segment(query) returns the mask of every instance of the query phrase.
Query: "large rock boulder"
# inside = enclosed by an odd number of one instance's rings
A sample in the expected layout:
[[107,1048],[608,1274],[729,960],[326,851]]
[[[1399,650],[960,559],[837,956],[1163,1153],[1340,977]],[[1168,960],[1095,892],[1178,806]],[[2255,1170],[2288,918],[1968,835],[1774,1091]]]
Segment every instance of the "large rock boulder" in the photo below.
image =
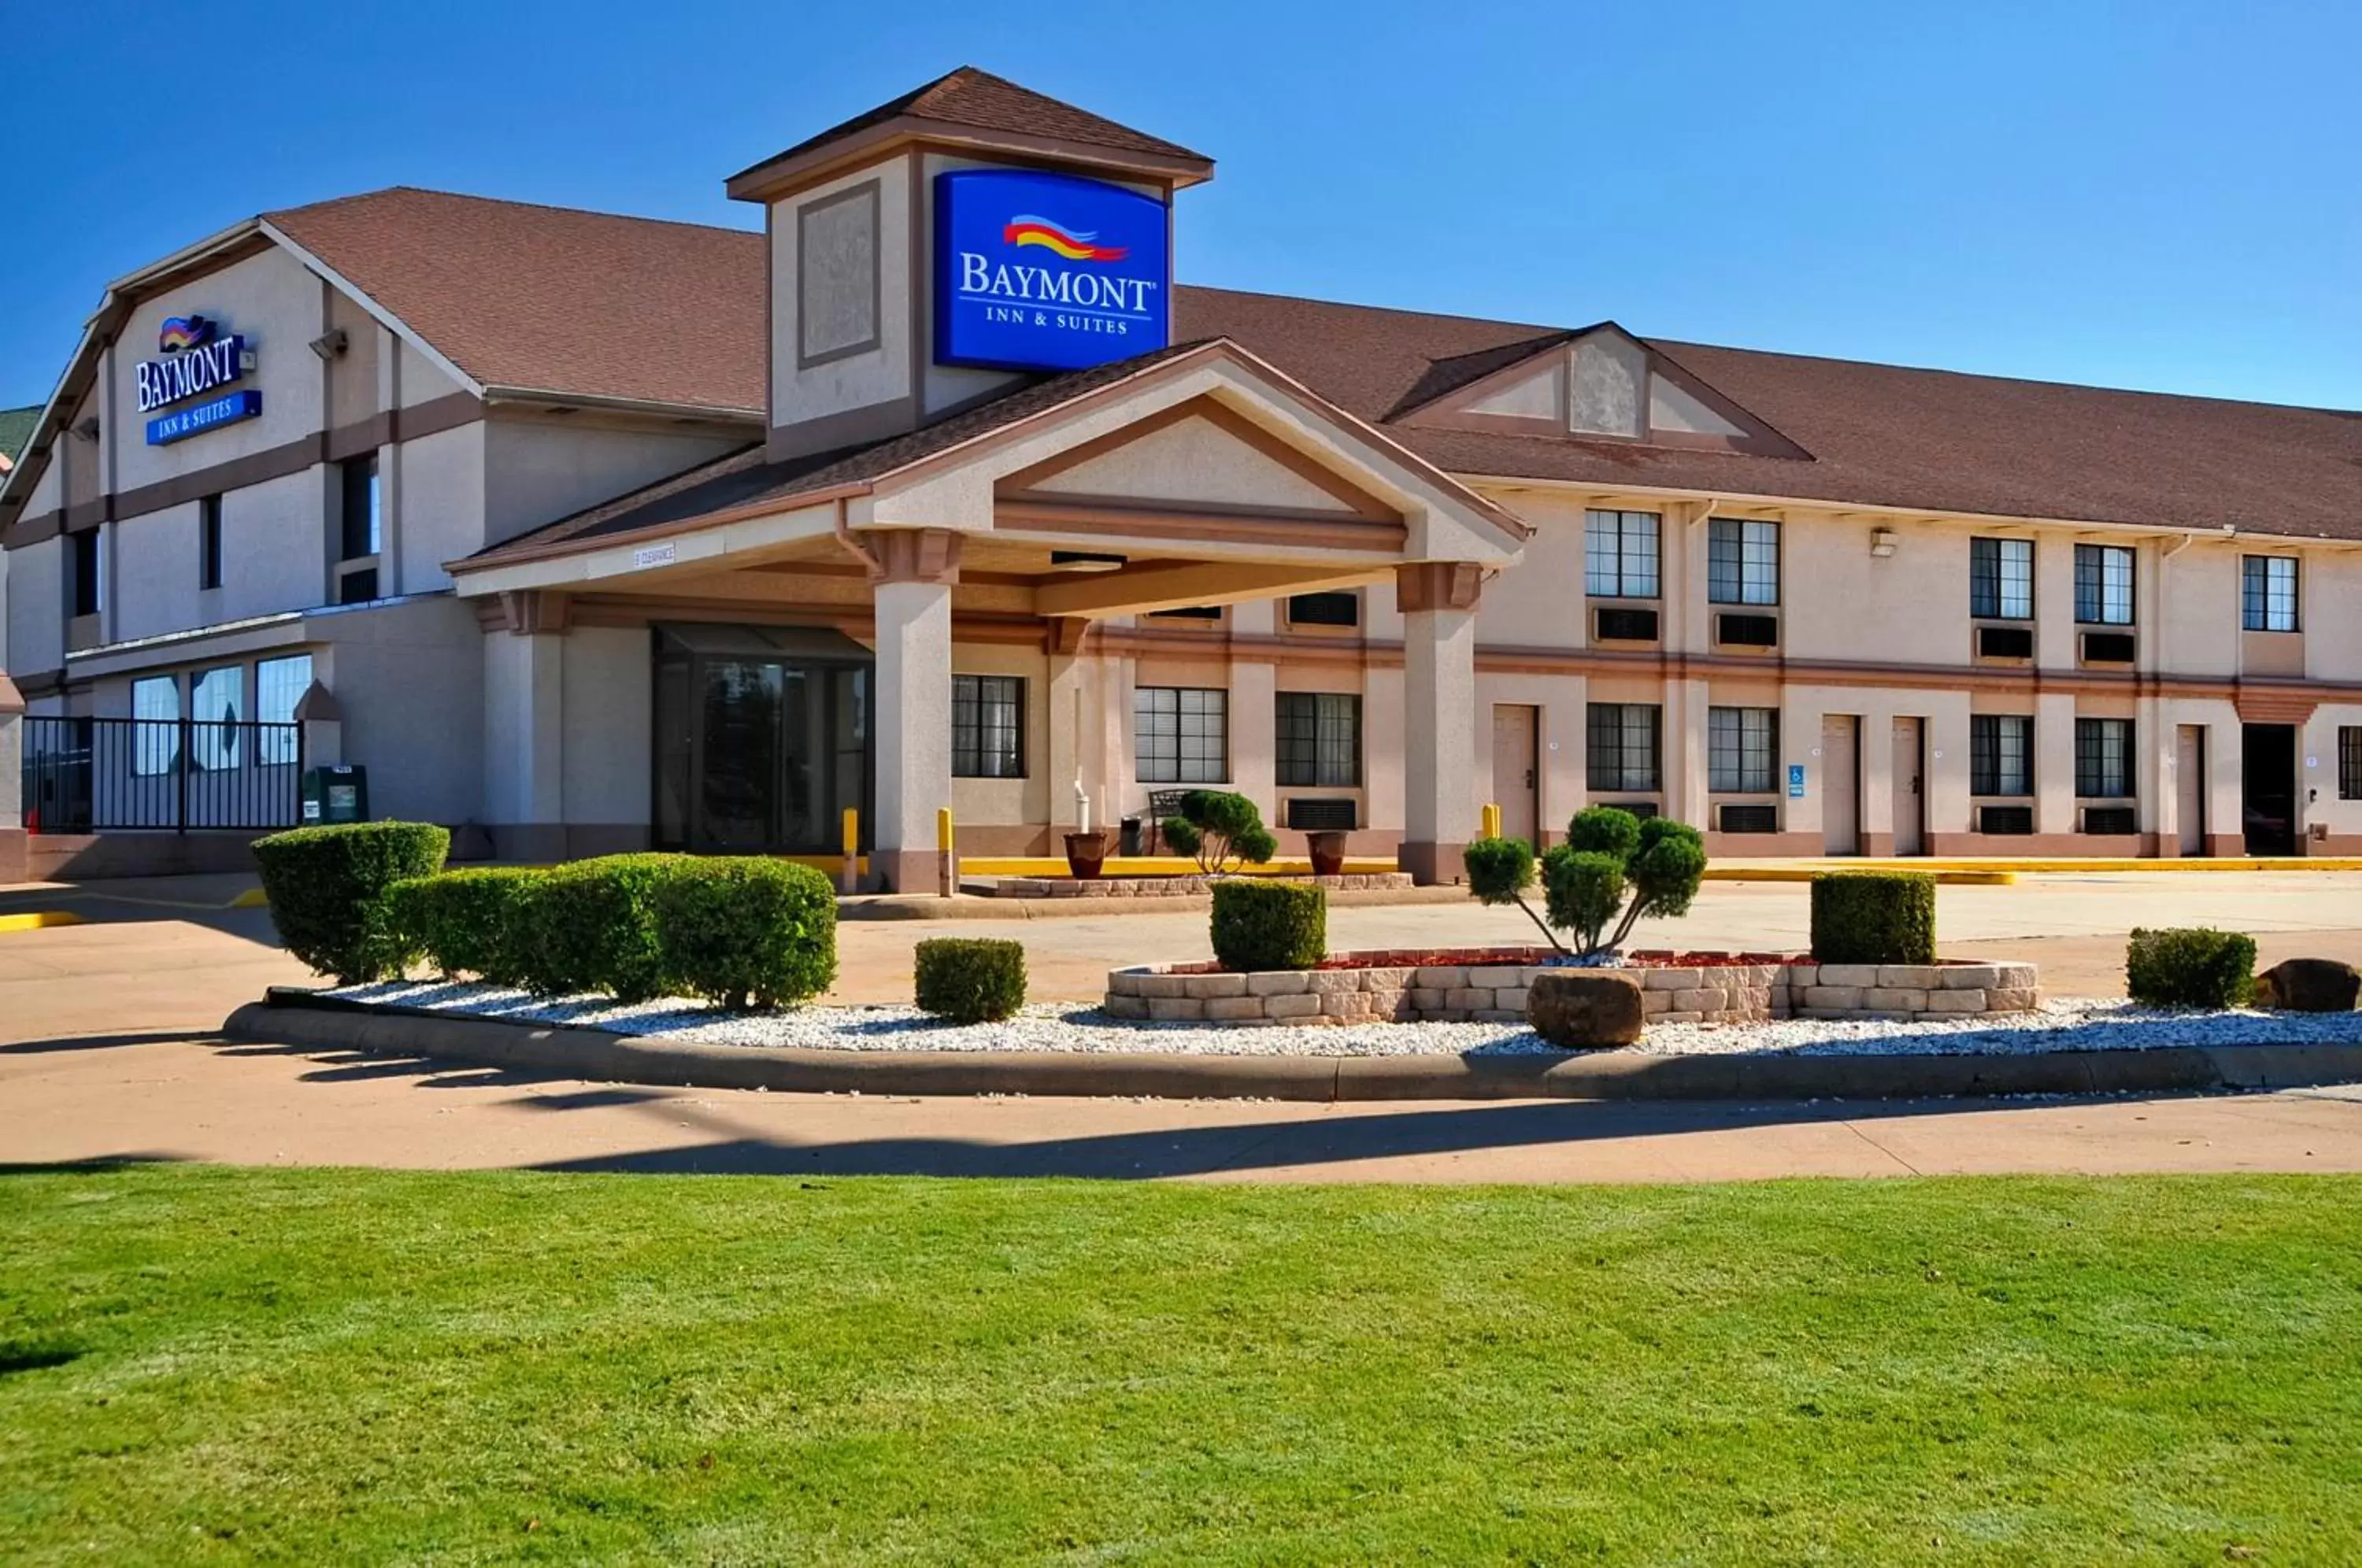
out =
[[1617,969],[1549,969],[1535,975],[1529,990],[1528,1015],[1532,1027],[1549,1043],[1567,1050],[1606,1048],[1631,1044],[1640,1039],[1643,1023],[1643,988],[1636,977]]
[[2356,1009],[2358,994],[2362,994],[2362,974],[2353,966],[2334,960],[2301,958],[2284,961],[2257,977],[2254,1005],[2264,1009],[2313,1012],[2350,1012]]

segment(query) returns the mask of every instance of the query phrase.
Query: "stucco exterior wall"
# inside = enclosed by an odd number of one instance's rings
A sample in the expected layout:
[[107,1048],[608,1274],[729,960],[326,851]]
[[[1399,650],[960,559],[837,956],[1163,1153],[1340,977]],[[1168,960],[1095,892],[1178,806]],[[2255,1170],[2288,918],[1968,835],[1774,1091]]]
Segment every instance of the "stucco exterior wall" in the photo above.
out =
[[315,654],[315,678],[330,687],[343,711],[343,760],[369,767],[374,814],[454,824],[477,820],[483,760],[481,728],[471,721],[482,709],[481,641],[471,605],[439,597],[322,617],[326,641]]
[[642,628],[579,627],[563,638],[562,690],[563,821],[570,824],[646,826],[651,820],[653,692],[650,635]]
[[62,663],[65,641],[63,574],[67,544],[61,536],[8,551],[9,592],[5,668],[20,673],[55,669]]
[[[647,433],[608,425],[497,418],[480,425],[483,536],[469,549],[506,539],[639,487],[673,475],[745,444],[741,440]],[[448,580],[438,569],[443,558],[417,563],[423,582],[430,571],[439,586]]]

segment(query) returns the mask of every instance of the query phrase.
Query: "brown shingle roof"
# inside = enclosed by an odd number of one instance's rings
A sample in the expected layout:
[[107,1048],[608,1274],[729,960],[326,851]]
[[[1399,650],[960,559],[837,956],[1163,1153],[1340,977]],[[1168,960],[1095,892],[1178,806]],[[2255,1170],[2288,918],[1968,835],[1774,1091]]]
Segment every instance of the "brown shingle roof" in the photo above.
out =
[[[1810,456],[1789,458],[1388,424],[1390,435],[1448,472],[1996,514],[2362,539],[2362,414],[2071,386],[1656,340],[1652,348],[1786,436]],[[271,219],[483,383],[722,409],[757,410],[765,403],[766,275],[761,235],[400,189],[271,215]],[[1572,334],[1567,328],[1399,311],[1214,289],[1175,288],[1175,338],[1229,337],[1353,414],[1379,425]]]
[[1203,156],[1175,143],[1137,130],[970,66],[962,66],[920,87],[815,135],[733,176],[734,181],[875,127],[903,117],[980,131],[1050,138],[1122,152],[1209,164]]
[[482,385],[740,412],[761,411],[767,403],[763,353],[767,329],[765,240],[761,234],[398,187],[265,215],[271,223],[391,312]]

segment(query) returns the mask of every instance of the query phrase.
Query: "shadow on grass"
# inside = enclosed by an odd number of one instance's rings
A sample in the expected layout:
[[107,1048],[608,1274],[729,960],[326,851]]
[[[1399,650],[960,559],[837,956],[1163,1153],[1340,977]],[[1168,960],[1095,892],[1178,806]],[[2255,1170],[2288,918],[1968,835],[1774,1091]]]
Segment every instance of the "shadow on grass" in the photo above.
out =
[[0,1376],[48,1369],[70,1364],[86,1353],[81,1346],[66,1341],[33,1339],[0,1339]]

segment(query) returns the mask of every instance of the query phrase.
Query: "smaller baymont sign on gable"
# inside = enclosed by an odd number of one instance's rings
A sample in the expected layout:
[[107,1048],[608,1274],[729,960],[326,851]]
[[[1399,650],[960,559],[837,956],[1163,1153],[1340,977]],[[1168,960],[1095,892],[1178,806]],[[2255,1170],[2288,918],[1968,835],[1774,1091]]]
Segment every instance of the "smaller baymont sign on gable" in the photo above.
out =
[[935,178],[935,360],[941,364],[1016,370],[1072,370],[1165,348],[1169,336],[1169,210],[1162,202],[1104,182],[1027,171],[973,170],[942,173]]
[[[145,414],[212,392],[243,378],[256,363],[242,336],[220,334],[217,324],[203,315],[168,317],[159,332],[160,359],[138,361],[134,368],[138,409]],[[226,424],[259,415],[262,392],[241,388],[148,420],[145,437],[149,445],[162,446]]]

